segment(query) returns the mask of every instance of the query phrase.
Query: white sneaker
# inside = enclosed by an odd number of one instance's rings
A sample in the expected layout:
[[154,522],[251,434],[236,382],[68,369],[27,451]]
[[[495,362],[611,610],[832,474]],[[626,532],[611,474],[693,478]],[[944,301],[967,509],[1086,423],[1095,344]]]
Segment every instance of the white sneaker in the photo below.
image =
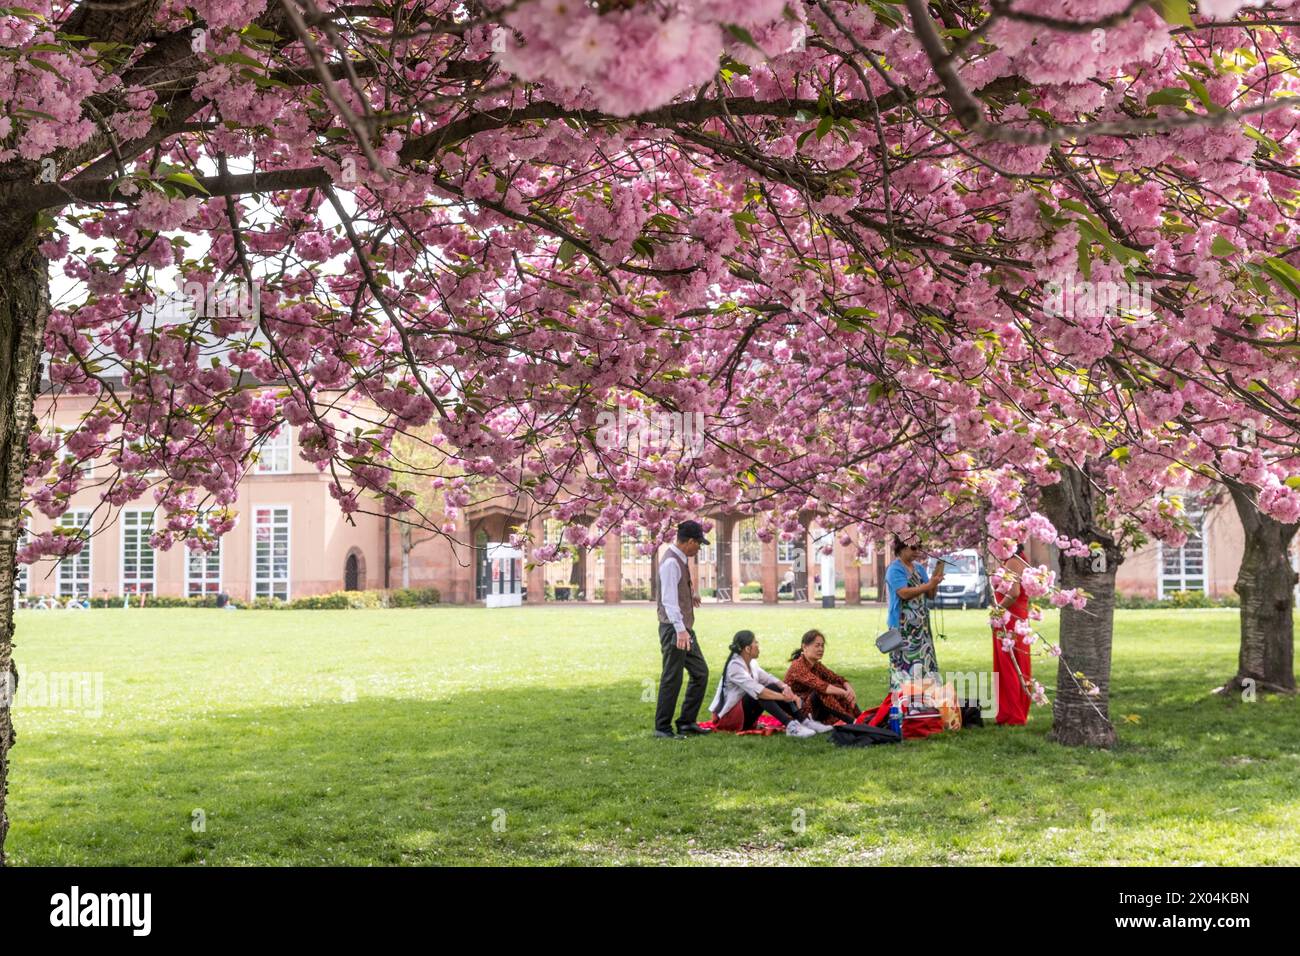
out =
[[802,722],[805,727],[811,728],[814,732],[819,734],[830,732],[833,728],[829,725],[810,719],[803,719]]
[[804,738],[811,737],[816,735],[816,731],[797,720],[791,720],[786,726],[786,734],[793,737]]

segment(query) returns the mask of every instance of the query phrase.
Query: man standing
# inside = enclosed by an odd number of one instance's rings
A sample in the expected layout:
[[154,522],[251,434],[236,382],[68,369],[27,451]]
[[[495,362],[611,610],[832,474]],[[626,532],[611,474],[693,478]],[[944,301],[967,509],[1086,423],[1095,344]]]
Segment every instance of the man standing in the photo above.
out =
[[[679,523],[675,544],[670,545],[657,569],[657,613],[663,663],[655,715],[655,737],[683,740],[685,736],[710,733],[696,722],[703,701],[708,681],[708,666],[698,646],[693,628],[694,609],[700,605],[691,583],[688,559],[697,555],[700,547],[708,543],[700,524],[692,519]],[[672,718],[681,688],[683,669],[688,674],[688,682],[676,731],[672,728]]]

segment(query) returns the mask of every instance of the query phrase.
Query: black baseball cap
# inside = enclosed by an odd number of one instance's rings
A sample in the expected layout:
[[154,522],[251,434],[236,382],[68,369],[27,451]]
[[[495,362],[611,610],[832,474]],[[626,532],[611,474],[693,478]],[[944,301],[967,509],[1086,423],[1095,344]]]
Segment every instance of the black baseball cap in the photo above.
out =
[[697,540],[703,545],[709,545],[710,543],[704,534],[704,531],[699,522],[692,520],[687,520],[680,523],[677,527],[677,536],[678,540]]

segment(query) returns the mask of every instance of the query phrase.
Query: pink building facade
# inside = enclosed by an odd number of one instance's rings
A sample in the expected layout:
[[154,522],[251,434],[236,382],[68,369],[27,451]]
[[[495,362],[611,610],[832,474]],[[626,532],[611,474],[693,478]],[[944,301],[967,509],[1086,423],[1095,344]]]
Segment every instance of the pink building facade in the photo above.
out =
[[[517,528],[529,527],[535,540],[557,541],[562,525],[536,513],[532,502],[504,495],[468,507],[459,520],[454,542],[424,533],[403,535],[399,523],[374,515],[354,514],[349,522],[328,492],[328,477],[300,458],[289,428],[265,445],[240,487],[237,525],[212,553],[192,552],[181,544],[166,552],[149,547],[153,516],[151,495],[118,509],[98,502],[100,488],[83,488],[59,523],[95,529],[84,551],[61,562],[47,560],[20,571],[19,597],[122,597],[126,595],[205,596],[223,592],[239,602],[263,597],[284,600],[339,591],[409,587],[437,587],[445,603],[468,604],[482,601],[487,588],[486,546],[508,541]],[[705,513],[713,525],[710,544],[694,563],[693,576],[702,595],[723,601],[820,603],[818,533],[810,518],[802,540],[763,542],[753,519]],[[1180,590],[1200,591],[1213,598],[1231,596],[1243,547],[1242,527],[1231,504],[1220,502],[1194,514],[1198,530],[1181,549],[1169,549],[1155,542],[1126,557],[1116,580],[1120,593],[1160,599]],[[581,549],[572,559],[520,571],[527,601],[617,602],[653,599],[653,555],[647,552],[645,539],[610,533],[598,547]],[[851,604],[879,599],[878,583],[890,556],[880,542],[845,545],[837,539],[833,545],[837,600]],[[37,406],[37,419],[45,429],[73,426],[90,407],[89,398],[61,396],[55,409],[45,396]],[[32,533],[49,529],[51,520],[36,512],[27,523]],[[1048,549],[1032,545],[1031,559],[1050,563]]]
[[[258,597],[293,598],[342,590],[349,585],[359,589],[382,587],[386,530],[383,518],[357,514],[349,523],[328,492],[328,478],[299,457],[290,428],[262,447],[260,457],[241,484],[236,509],[240,517],[234,529],[222,537],[217,552],[192,552],[180,544],[167,551],[150,548],[149,539],[155,517],[151,494],[117,509],[101,504],[92,463],[85,486],[72,500],[72,509],[58,521],[65,526],[90,526],[94,533],[81,553],[58,562],[48,559],[21,570],[20,592],[25,596],[118,597],[129,595],[204,596],[224,592],[239,602]],[[89,398],[61,396],[54,410],[44,396],[37,405],[37,419],[43,429],[74,425],[90,406]],[[26,525],[33,534],[47,530],[55,523],[36,511]]]

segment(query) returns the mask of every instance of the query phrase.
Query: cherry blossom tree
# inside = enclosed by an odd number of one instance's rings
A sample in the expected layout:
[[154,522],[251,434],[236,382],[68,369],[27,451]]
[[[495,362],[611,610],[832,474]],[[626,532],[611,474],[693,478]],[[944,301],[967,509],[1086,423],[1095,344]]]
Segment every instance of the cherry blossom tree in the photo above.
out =
[[[599,542],[611,529],[663,531],[683,509],[772,515],[764,534],[792,533],[810,516],[848,538],[892,530],[974,529],[999,556],[1029,534],[1061,548],[1060,581],[1042,586],[1064,608],[1053,733],[1064,743],[1106,745],[1113,578],[1127,544],[1147,534],[1178,542],[1181,517],[1160,491],[1232,477],[1257,513],[1287,525],[1300,520],[1293,454],[1297,418],[1295,32],[1288,5],[1137,0],[889,3],[878,0],[418,0],[364,5],[303,0],[32,0],[0,11],[0,329],[0,673],[11,672],[13,555],[24,510],[59,516],[79,489],[99,490],[98,528],[126,501],[152,496],[158,548],[229,530],[238,483],[261,440],[287,425],[346,513],[369,509],[450,536],[459,510],[482,493],[519,493],[568,524],[562,546],[530,541],[535,561]],[[83,422],[59,437],[34,431],[32,405],[40,388],[97,398]],[[74,554],[81,534],[37,534],[20,558]],[[413,471],[440,482],[440,514],[428,514],[410,492]],[[1266,450],[1244,445],[1236,425],[1247,417],[1268,425]],[[13,733],[6,699],[0,701],[0,795]],[[609,424],[631,412],[652,423],[636,433]]]

